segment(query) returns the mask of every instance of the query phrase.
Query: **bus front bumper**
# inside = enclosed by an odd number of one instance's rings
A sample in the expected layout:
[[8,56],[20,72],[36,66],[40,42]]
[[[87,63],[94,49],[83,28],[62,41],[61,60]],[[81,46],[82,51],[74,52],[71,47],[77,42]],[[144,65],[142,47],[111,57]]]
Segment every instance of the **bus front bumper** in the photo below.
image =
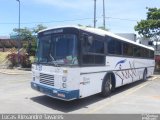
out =
[[76,99],[80,98],[79,97],[79,90],[75,90],[69,91],[61,90],[50,87],[49,87],[42,85],[32,82],[31,81],[31,85],[32,89],[33,89],[42,93],[44,93],[44,94],[53,98],[62,99],[60,100],[70,101]]

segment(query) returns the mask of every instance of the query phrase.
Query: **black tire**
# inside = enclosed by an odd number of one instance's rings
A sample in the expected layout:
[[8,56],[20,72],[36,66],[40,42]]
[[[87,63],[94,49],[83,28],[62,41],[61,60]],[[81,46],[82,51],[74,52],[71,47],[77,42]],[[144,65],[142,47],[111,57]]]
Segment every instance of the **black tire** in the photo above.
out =
[[107,75],[103,82],[102,87],[102,95],[103,97],[107,97],[111,94],[112,88],[113,87],[112,84],[112,75],[110,74],[108,75]]
[[146,81],[147,79],[147,70],[145,69],[143,73],[143,79],[141,80]]

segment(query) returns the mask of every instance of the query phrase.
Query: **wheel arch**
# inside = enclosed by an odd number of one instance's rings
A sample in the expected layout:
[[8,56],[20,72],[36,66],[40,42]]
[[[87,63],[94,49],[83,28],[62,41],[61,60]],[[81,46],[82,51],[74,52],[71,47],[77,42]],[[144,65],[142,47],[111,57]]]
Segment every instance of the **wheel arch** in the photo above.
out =
[[109,72],[107,72],[104,77],[102,82],[101,89],[102,92],[102,88],[105,81],[108,76],[111,75],[112,83],[112,87],[113,85],[112,92],[115,88],[116,86],[116,79],[115,74],[111,71]]

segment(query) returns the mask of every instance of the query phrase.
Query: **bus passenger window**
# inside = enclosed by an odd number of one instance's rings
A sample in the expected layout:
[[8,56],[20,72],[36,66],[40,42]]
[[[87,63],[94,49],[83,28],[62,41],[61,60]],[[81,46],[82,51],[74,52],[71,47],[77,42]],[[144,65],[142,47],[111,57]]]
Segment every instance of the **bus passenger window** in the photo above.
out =
[[111,40],[108,40],[108,53],[111,54],[115,54],[115,41],[113,39],[109,39]]
[[122,45],[121,41],[117,41],[116,39],[115,44],[115,53],[118,55],[122,55]]
[[127,56],[133,56],[133,46],[129,44],[125,43],[123,45],[123,54]]
[[104,54],[104,42],[102,42],[97,40],[93,40],[93,37],[85,41],[84,42],[85,52],[87,53],[91,53]]
[[95,51],[93,52],[97,53],[104,54],[104,42],[99,41],[95,40],[94,43],[95,41]]
[[134,57],[140,57],[140,47],[136,47],[135,45],[134,50]]
[[151,51],[148,53],[150,53],[149,56],[150,58],[154,59],[154,51],[149,50]]
[[84,65],[92,65],[90,66],[99,65],[103,65],[105,62],[104,46],[104,41],[99,41],[102,39],[96,39],[96,36],[94,39],[91,35],[91,37],[86,38],[88,39],[83,39],[83,44],[82,49],[83,47],[83,53],[82,60]]
[[95,56],[95,64],[104,64],[104,56],[96,55]]
[[148,56],[148,50],[144,48],[141,48],[141,52],[140,50],[141,54],[141,57],[147,58]]
[[92,36],[88,37],[88,35],[85,35],[83,38],[83,44],[85,52],[94,52],[94,48],[93,37]]
[[94,64],[94,56],[92,55],[83,55],[83,64]]

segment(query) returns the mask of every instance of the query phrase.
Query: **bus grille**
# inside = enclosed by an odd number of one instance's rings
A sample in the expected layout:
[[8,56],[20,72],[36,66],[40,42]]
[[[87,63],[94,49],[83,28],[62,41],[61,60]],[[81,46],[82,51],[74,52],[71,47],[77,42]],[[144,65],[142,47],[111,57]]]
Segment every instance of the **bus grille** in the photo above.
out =
[[54,86],[54,76],[52,75],[44,74],[40,73],[40,83],[52,86]]

